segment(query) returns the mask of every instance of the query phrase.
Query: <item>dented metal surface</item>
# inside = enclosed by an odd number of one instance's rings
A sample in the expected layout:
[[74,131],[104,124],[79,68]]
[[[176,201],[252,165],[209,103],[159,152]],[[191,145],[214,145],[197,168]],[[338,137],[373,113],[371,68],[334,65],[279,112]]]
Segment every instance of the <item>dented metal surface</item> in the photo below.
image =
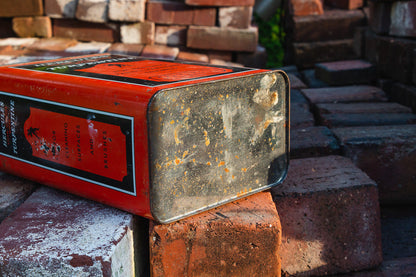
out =
[[151,200],[153,216],[160,222],[169,222],[268,188],[281,182],[286,175],[288,163],[289,87],[287,75],[280,71],[275,71],[193,85],[161,90],[153,98],[149,105],[148,116],[150,154]]

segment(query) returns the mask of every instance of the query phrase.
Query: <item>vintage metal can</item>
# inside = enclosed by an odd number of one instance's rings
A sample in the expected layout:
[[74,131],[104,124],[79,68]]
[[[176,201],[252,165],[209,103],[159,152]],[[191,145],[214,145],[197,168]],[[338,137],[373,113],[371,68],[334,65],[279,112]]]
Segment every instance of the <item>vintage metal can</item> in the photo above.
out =
[[167,61],[108,54],[100,54],[0,67],[0,169],[5,171],[131,212],[163,223],[167,223],[266,189],[279,183],[284,179],[288,168],[289,82],[284,72]]

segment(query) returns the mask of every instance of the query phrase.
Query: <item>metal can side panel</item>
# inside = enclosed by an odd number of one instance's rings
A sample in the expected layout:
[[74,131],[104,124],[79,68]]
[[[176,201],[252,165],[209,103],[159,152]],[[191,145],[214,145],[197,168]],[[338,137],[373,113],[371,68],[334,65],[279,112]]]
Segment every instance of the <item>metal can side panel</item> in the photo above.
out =
[[289,82],[286,74],[281,71],[270,71],[245,76],[162,90],[156,93],[149,104],[148,113],[150,172],[150,194],[152,215],[158,222],[167,223],[180,219],[271,187],[281,182],[286,176],[289,159]]

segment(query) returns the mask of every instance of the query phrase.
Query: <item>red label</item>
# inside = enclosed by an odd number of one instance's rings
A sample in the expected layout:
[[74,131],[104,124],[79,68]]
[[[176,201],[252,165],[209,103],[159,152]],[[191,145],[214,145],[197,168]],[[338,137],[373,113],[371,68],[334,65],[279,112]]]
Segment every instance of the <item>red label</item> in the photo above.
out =
[[140,61],[135,61],[119,63],[106,63],[98,64],[90,68],[80,69],[76,70],[78,71],[101,74],[145,80],[159,82],[174,82],[222,74],[233,72],[233,69],[206,66],[200,65],[176,63],[151,60],[144,60]]
[[30,115],[24,124],[25,136],[32,147],[32,155],[39,158],[113,179],[121,182],[127,174],[126,155],[126,137],[121,131],[119,126],[109,124],[58,113],[35,108],[30,108]]

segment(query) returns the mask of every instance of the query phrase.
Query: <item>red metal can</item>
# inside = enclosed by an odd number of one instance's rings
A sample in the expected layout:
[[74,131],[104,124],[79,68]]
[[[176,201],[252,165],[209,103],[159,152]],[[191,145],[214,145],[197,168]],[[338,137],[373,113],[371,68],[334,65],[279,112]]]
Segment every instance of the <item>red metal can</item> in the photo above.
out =
[[176,220],[271,187],[284,179],[288,167],[289,89],[288,78],[283,72],[157,60],[107,54],[100,54],[0,67],[0,152],[1,170],[116,207],[164,223]]

